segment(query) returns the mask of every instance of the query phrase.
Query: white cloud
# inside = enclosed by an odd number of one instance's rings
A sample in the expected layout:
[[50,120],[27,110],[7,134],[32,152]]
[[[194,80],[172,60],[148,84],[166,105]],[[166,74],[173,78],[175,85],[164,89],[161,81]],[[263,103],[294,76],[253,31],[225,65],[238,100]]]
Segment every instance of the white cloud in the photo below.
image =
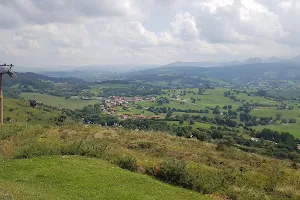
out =
[[171,22],[171,27],[173,35],[185,41],[194,40],[198,38],[199,32],[197,28],[196,27],[195,19],[194,18],[190,13],[187,12],[183,14],[177,14],[175,18],[175,21]]
[[285,12],[289,12],[291,10],[293,2],[291,1],[283,1],[277,4],[277,6],[278,8]]
[[268,10],[269,9],[253,0],[236,0],[231,3],[227,1],[223,4],[211,2],[205,2],[200,5],[200,12],[197,19],[197,27],[201,30],[201,34],[211,42],[221,43],[254,42],[258,42],[263,39],[268,40],[277,40],[289,34],[284,31],[280,23],[279,16]]
[[9,59],[18,64],[43,66],[57,64],[69,65],[92,64],[164,64],[178,60],[193,61],[226,59],[226,60],[257,56],[267,57],[284,55],[292,57],[300,52],[300,0],[174,0],[151,0],[147,1],[133,0],[87,0],[83,1],[67,0],[1,0],[0,5],[0,51]]

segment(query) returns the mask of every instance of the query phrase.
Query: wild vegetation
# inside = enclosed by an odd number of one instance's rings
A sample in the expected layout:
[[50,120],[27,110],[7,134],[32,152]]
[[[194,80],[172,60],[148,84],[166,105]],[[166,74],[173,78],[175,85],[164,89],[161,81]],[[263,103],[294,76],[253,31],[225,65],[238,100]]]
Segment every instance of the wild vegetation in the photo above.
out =
[[[1,173],[1,189],[8,192],[1,195],[17,195],[12,189],[6,190],[10,185],[14,184],[13,180],[7,178],[13,173],[23,181],[24,178],[12,170],[6,167],[11,166],[21,166],[21,170],[33,165],[37,162],[41,162],[38,166],[46,165],[48,158],[34,159],[31,164],[25,161],[13,161],[17,159],[28,159],[43,156],[56,156],[76,155],[97,158],[138,173],[146,174],[164,182],[193,190],[211,197],[222,196],[231,199],[299,199],[300,194],[298,192],[300,188],[298,164],[285,160],[279,160],[254,154],[246,153],[232,146],[228,141],[222,140],[217,144],[212,144],[173,136],[160,132],[131,131],[120,128],[109,128],[94,126],[67,126],[59,128],[20,124],[9,124],[3,126],[0,131],[1,156],[4,161],[1,168],[5,173]],[[29,183],[35,180],[41,180],[43,185],[48,177],[54,175],[48,174],[52,167],[46,172],[42,166],[35,178],[27,178],[25,183]],[[54,157],[54,162],[50,166],[55,166],[55,162],[62,162],[67,166],[74,162],[86,167],[81,158],[75,158],[68,163],[67,161],[59,161],[59,157]],[[90,176],[100,169],[93,164],[93,159],[88,161],[92,167]],[[115,176],[118,170],[110,170],[108,175]],[[39,192],[30,190],[29,194],[19,193],[23,195],[31,195]],[[61,180],[61,175],[55,175],[56,179]],[[26,187],[20,182],[19,187]],[[73,157],[67,157],[68,161]],[[55,191],[56,186],[51,192]]]

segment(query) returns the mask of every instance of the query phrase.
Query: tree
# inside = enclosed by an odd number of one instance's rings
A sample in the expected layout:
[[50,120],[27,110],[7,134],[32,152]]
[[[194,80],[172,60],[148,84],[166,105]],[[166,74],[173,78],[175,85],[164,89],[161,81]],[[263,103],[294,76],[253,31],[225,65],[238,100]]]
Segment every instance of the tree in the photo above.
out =
[[163,113],[168,113],[168,109],[165,107],[163,107],[162,110]]
[[166,118],[170,118],[172,116],[172,112],[170,111],[166,114]]
[[194,98],[192,98],[192,103],[196,103],[196,99]]
[[143,109],[143,108],[140,104],[139,106],[138,104],[137,109]]
[[255,93],[259,96],[267,96],[267,90],[259,90]]
[[290,118],[289,121],[289,123],[296,123],[296,119],[294,118]]
[[287,123],[289,121],[285,118],[284,118],[280,121],[283,123]]
[[190,125],[194,125],[195,124],[194,120],[191,119],[189,122]]
[[282,116],[282,114],[280,113],[276,113],[276,120],[280,120]]

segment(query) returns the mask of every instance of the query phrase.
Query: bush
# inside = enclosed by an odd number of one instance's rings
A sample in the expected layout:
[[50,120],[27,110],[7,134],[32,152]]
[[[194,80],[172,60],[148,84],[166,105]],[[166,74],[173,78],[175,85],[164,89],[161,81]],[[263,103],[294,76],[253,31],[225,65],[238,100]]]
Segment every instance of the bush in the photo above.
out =
[[123,157],[119,157],[116,161],[116,164],[123,169],[126,169],[132,171],[137,171],[138,167],[138,165],[136,159],[134,157],[126,156],[121,156]]
[[79,141],[81,142],[75,142],[71,144],[65,145],[67,146],[62,147],[61,152],[62,155],[76,155],[92,157],[102,158],[105,154],[108,148],[108,144],[107,143],[97,142]]
[[0,140],[4,140],[9,138],[14,135],[16,135],[21,132],[25,130],[23,129],[26,129],[26,126],[22,125],[14,124],[9,124],[7,125],[2,125],[0,129]]
[[146,141],[138,141],[129,145],[129,148],[134,149],[148,149],[152,148],[153,145],[152,142]]
[[186,187],[192,184],[190,183],[189,182],[189,176],[186,167],[186,163],[183,162],[183,161],[175,159],[169,159],[165,160],[156,167],[155,167],[154,171],[154,175],[161,180],[167,183],[168,183],[185,187]]
[[266,194],[260,191],[254,190],[251,188],[237,188],[229,191],[228,194],[227,194],[230,199],[235,200],[264,200],[268,199],[266,195]]
[[36,142],[34,143],[28,144],[22,147],[16,151],[13,157],[19,159],[31,158],[40,156],[55,155],[59,155],[60,153],[59,149],[44,143],[40,142]]
[[233,138],[229,136],[225,137],[223,138],[225,139],[223,139],[219,141],[218,141],[216,149],[218,150],[222,150],[221,151],[226,149],[227,148],[234,146],[235,142]]

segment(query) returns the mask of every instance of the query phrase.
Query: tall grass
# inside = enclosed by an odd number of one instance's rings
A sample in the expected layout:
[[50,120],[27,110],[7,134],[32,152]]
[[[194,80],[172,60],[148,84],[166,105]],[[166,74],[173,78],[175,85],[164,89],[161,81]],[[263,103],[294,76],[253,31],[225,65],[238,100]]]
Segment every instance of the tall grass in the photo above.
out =
[[298,170],[293,168],[291,161],[284,161],[244,152],[228,145],[221,151],[216,149],[216,145],[172,136],[163,133],[130,131],[118,128],[112,128],[93,126],[77,126],[57,128],[34,126],[23,124],[9,124],[1,127],[0,132],[0,155],[5,159],[20,159],[51,155],[77,155],[104,159],[119,166],[124,169],[146,173],[162,181],[197,191],[206,194],[211,194],[222,195],[231,199],[243,200],[262,199],[278,200],[291,199],[300,199],[300,182],[300,174]]

